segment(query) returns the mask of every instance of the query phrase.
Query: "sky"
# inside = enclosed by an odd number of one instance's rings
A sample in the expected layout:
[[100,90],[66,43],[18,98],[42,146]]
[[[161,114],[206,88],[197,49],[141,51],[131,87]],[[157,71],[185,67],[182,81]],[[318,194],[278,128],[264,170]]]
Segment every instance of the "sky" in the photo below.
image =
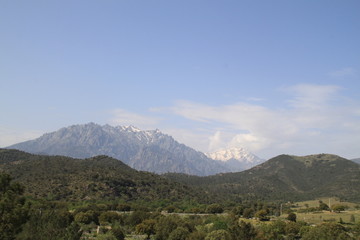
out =
[[280,0],[269,1],[265,0],[180,0],[169,1],[161,0],[108,0],[104,1],[86,0],[65,0],[59,1],[37,0],[0,0],[0,148],[31,139],[67,126],[92,122],[113,125],[132,125],[144,130],[157,129],[172,136],[178,141],[205,153],[231,147],[243,147],[260,157],[266,159],[282,154],[304,155],[322,153],[336,154],[350,159],[360,157],[360,0],[304,0],[300,1]]

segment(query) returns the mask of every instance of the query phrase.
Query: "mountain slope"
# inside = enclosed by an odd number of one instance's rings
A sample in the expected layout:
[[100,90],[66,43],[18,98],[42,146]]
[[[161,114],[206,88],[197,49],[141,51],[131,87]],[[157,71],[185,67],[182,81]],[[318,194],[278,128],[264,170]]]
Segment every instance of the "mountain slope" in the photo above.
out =
[[168,177],[174,180],[195,186],[201,187],[229,198],[254,198],[278,200],[289,200],[312,199],[319,197],[337,196],[343,199],[360,201],[360,166],[348,160],[334,155],[321,154],[302,157],[291,156],[287,155],[281,155],[271,159],[266,162],[246,171],[235,173],[218,174],[214,176],[202,177],[187,176],[178,174],[169,174]]
[[210,158],[216,160],[221,161],[224,165],[232,170],[232,172],[237,172],[249,169],[263,162],[264,161],[250,152],[243,148],[228,148],[230,149],[225,149],[221,150],[211,153],[205,154]]
[[356,163],[360,164],[360,158],[355,158],[357,159],[352,159],[350,160]]
[[102,126],[92,123],[82,125],[76,125],[61,129],[55,132],[45,134],[37,139],[24,142],[7,147],[37,154],[62,155],[77,158],[86,158],[101,155],[105,155],[119,159],[135,169],[159,173],[176,172],[199,175],[209,175],[221,172],[227,172],[230,170],[219,163],[208,158],[204,154],[177,142],[172,137],[162,133],[158,130],[144,131],[131,126],[126,127],[120,126],[114,127],[107,125]]
[[106,156],[99,156],[87,159],[76,159],[60,156],[51,156],[35,155],[16,150],[0,149],[0,170],[9,174],[13,177],[15,181],[22,183],[25,187],[26,194],[35,197],[46,198],[52,200],[61,200],[76,201],[81,200],[122,199],[127,201],[140,199],[150,201],[162,199],[167,199],[175,201],[183,198],[200,199],[197,197],[204,199],[205,194],[198,192],[182,184],[176,183],[158,175],[146,172],[139,172],[129,167],[120,161]]

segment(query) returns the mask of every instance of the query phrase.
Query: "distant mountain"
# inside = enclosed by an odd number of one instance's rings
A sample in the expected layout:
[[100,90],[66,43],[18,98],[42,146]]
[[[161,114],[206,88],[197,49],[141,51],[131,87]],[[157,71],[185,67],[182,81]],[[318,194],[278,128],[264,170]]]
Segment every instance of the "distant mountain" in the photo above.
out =
[[338,197],[344,200],[351,200],[360,201],[360,166],[353,162],[335,155],[323,154],[300,157],[285,155],[281,155],[271,159],[255,167],[245,171],[236,173],[228,173],[205,177],[188,176],[181,174],[167,174],[166,176],[172,179],[186,184],[190,184],[225,197],[231,199],[250,199],[295,200],[312,199],[320,197],[328,197],[333,196]]
[[92,123],[81,125],[76,125],[64,128],[54,132],[45,134],[37,139],[16,144],[8,147],[36,154],[61,155],[77,158],[86,158],[101,155],[106,155],[123,161],[131,167],[136,169],[158,173],[174,172],[191,174],[196,175],[210,175],[222,172],[229,172],[229,169],[216,161],[209,158],[204,154],[177,142],[170,136],[162,133],[158,130],[143,131],[132,126],[121,126],[113,127],[109,125],[102,126]]
[[195,191],[190,187],[172,181],[153,173],[137,171],[129,167],[120,161],[106,156],[101,156],[85,159],[74,159],[69,157],[59,156],[55,156],[35,155],[16,150],[6,149],[0,149],[0,172],[5,172],[11,175],[14,180],[21,183],[25,187],[26,195],[38,198],[45,198],[51,200],[64,200],[68,201],[97,200],[114,199],[127,201],[140,200],[150,201],[167,199],[171,201],[177,201],[184,198],[192,199],[196,200],[205,199],[206,194],[200,191]]
[[352,159],[350,160],[356,163],[360,164],[360,158],[355,158],[357,159]]
[[210,158],[216,160],[221,161],[224,165],[232,170],[232,172],[237,172],[249,169],[265,161],[261,159],[255,155],[243,148],[228,148],[230,149],[225,149],[217,151],[218,152],[209,153],[205,154]]

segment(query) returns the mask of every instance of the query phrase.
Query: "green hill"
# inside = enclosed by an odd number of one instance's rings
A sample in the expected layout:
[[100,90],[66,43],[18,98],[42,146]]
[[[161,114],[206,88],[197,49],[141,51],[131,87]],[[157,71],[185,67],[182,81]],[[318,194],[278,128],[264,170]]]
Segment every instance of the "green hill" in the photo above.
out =
[[201,177],[189,176],[181,174],[166,174],[168,178],[187,184],[203,188],[222,196],[233,199],[241,198],[245,199],[284,200],[297,200],[333,196],[346,200],[360,201],[360,166],[353,162],[335,155],[323,154],[301,157],[285,155],[281,155],[271,159],[266,162],[246,171],[235,173],[220,174],[207,177]]
[[129,167],[120,161],[106,156],[101,156],[85,159],[77,159],[61,156],[52,156],[34,155],[16,150],[0,149],[0,171],[6,172],[12,176],[14,180],[25,186],[26,194],[38,198],[45,198],[53,200],[62,200],[71,201],[88,200],[111,199],[135,200],[139,199],[149,201],[163,199],[174,200],[178,201],[185,198],[198,199],[200,195],[203,200],[204,194],[195,191],[190,187],[177,183],[158,175],[146,172],[137,171]]

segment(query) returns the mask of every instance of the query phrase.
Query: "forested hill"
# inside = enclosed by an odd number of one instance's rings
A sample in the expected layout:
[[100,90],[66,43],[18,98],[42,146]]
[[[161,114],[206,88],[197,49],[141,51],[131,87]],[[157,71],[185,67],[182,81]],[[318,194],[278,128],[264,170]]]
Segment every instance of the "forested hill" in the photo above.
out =
[[65,200],[70,201],[87,200],[110,199],[117,198],[125,200],[137,200],[139,199],[149,201],[164,199],[172,200],[191,199],[198,200],[200,196],[202,201],[205,201],[207,195],[199,191],[195,191],[189,187],[175,182],[155,174],[135,170],[129,167],[120,161],[106,156],[101,156],[85,159],[74,159],[69,157],[59,156],[47,156],[31,154],[16,150],[0,149],[0,170],[11,175],[15,181],[19,182],[25,186],[26,194],[39,198],[46,198],[52,200]]
[[182,174],[166,174],[168,178],[187,184],[204,188],[217,194],[234,198],[240,197],[273,200],[289,200],[312,199],[318,197],[336,196],[342,199],[360,201],[360,166],[353,162],[335,155],[323,154],[301,157],[285,155],[281,155],[271,159],[266,162],[246,171],[235,173],[220,174],[207,177],[202,177],[190,176]]

